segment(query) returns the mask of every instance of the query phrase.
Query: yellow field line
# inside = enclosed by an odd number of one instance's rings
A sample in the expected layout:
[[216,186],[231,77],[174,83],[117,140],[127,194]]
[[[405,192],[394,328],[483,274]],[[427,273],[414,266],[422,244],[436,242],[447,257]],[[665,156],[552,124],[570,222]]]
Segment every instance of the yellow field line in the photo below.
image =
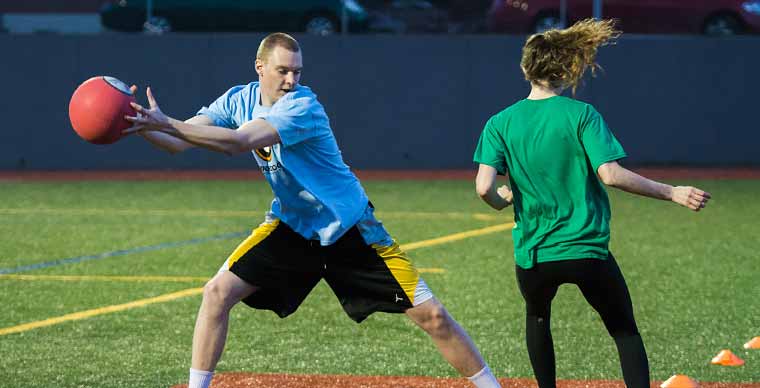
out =
[[10,334],[22,332],[42,327],[50,326],[65,322],[85,319],[100,315],[117,312],[144,306],[151,304],[165,302],[189,296],[200,294],[203,292],[203,288],[192,288],[151,298],[143,299],[123,304],[104,307],[78,312],[44,320],[29,323],[6,328],[0,329],[0,336]]
[[[32,329],[54,325],[65,322],[84,319],[99,315],[122,311],[151,304],[165,302],[184,297],[202,293],[203,288],[192,288],[152,298],[144,299],[122,304],[93,309],[20,325],[0,329],[0,336],[27,331]],[[507,223],[454,234],[437,238],[410,243],[402,245],[402,249],[409,251],[414,249],[432,246],[482,235],[510,229],[514,226],[514,223]],[[442,269],[436,269],[430,268],[430,272],[443,271]]]
[[113,281],[136,282],[188,282],[207,281],[208,277],[191,277],[169,276],[119,276],[97,275],[32,275],[10,274],[0,274],[0,280],[6,279],[13,280],[48,280],[71,281]]
[[[248,210],[244,211],[226,210],[172,209],[113,209],[91,208],[78,209],[48,208],[0,208],[0,214],[53,214],[76,215],[111,215],[118,216],[122,215],[169,216],[194,216],[217,217],[260,217],[266,212],[262,210]],[[378,211],[378,217],[383,218],[473,218],[479,220],[490,221],[503,219],[502,215],[487,213],[449,212],[388,212]]]
[[154,209],[113,209],[91,208],[80,208],[82,209],[71,208],[0,208],[0,214],[53,214],[76,215],[155,215],[163,216],[168,215],[197,216],[241,216],[246,217],[263,215],[266,211],[243,211],[221,210],[176,209],[172,210]]
[[463,232],[453,234],[437,238],[400,245],[402,249],[408,251],[420,248],[432,246],[468,238],[507,230],[512,229],[515,224],[513,223],[504,223],[506,224],[501,224],[474,230]]
[[[0,274],[0,280],[10,280],[39,281],[101,281],[116,282],[120,281],[127,282],[206,282],[211,278],[205,277],[182,277],[160,276],[120,276],[98,275],[31,275],[9,274]],[[437,274],[444,273],[446,270],[439,268],[417,268],[420,273],[432,273]]]
[[397,212],[377,211],[378,218],[398,218],[402,219],[407,218],[450,218],[454,219],[463,218],[472,218],[477,220],[492,221],[504,220],[505,216],[501,214],[487,213],[454,212]]

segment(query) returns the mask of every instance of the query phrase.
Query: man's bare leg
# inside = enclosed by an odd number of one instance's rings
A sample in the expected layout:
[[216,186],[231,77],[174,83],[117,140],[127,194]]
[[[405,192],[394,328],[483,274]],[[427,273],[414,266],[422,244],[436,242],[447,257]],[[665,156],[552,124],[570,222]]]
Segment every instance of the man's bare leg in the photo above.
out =
[[479,388],[501,387],[498,383],[467,333],[449,314],[445,307],[434,297],[406,311],[407,315],[419,326],[428,333],[444,358],[461,374],[469,378]]
[[229,319],[229,310],[241,300],[255,292],[257,288],[247,283],[229,271],[224,271],[219,273],[204,286],[203,299],[197,317],[193,338],[191,370],[189,388],[207,388],[214,370],[220,358],[224,348],[227,334]]

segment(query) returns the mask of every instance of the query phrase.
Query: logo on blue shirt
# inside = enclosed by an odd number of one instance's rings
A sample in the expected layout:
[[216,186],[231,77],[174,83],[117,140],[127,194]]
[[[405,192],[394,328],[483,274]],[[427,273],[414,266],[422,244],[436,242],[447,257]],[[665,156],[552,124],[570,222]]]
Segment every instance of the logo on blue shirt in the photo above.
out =
[[278,161],[273,165],[266,165],[260,166],[261,171],[266,174],[276,172],[276,171],[284,169],[284,166]]
[[267,161],[271,161],[272,157],[272,152],[270,147],[263,147],[265,148],[257,149],[255,151],[256,155],[258,155],[262,160]]

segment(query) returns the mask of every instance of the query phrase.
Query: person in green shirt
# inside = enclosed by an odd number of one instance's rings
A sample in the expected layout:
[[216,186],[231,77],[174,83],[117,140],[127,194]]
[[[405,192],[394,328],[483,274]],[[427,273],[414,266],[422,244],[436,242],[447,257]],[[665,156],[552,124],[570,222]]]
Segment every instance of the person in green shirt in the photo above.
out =
[[[526,303],[526,340],[531,363],[540,388],[554,388],[556,384],[556,367],[550,324],[551,301],[562,283],[576,284],[588,302],[600,315],[618,350],[625,383],[630,388],[649,388],[649,369],[646,352],[634,318],[631,299],[624,278],[609,248],[610,230],[610,207],[604,184],[647,197],[672,201],[695,211],[702,210],[710,198],[710,193],[690,186],[675,187],[645,178],[621,166],[617,161],[627,155],[600,115],[590,104],[560,95],[568,88],[575,90],[586,69],[596,70],[596,49],[620,36],[612,20],[600,21],[588,19],[562,30],[552,30],[530,36],[523,49],[521,67],[531,86],[531,94],[488,119],[473,157],[479,165],[476,181],[476,192],[489,205],[498,211],[514,203],[515,226],[512,232],[518,284]],[[509,186],[497,183],[497,175],[509,175]]]

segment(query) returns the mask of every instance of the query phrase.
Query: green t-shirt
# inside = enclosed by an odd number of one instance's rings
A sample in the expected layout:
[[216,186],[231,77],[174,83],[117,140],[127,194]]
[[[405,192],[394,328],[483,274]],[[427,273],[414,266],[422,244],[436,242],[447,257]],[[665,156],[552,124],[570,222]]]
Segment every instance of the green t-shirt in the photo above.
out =
[[490,118],[481,135],[474,157],[474,162],[494,167],[501,175],[509,173],[510,186],[514,194],[515,225],[513,232],[516,264],[528,270],[538,262],[591,258],[606,259],[608,255],[610,208],[606,192],[596,173],[597,168],[604,163],[624,158],[626,154],[620,144],[610,131],[600,114],[590,105],[567,97],[557,96],[540,100],[521,100]]

